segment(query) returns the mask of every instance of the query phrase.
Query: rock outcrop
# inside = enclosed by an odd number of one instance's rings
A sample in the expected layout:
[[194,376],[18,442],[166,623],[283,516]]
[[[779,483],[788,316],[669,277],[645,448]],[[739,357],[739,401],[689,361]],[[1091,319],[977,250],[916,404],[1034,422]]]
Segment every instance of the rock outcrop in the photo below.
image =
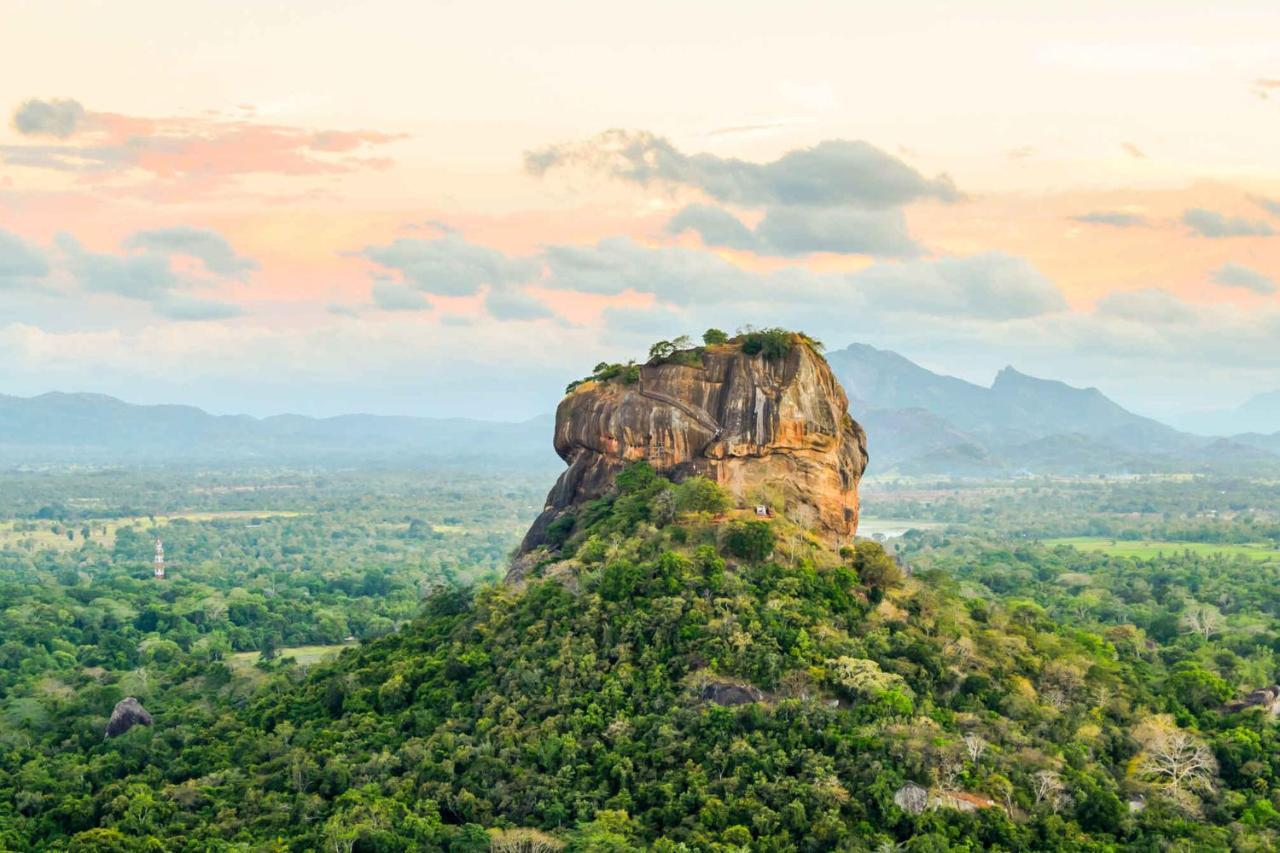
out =
[[638,381],[588,381],[572,389],[558,406],[553,446],[569,466],[549,493],[545,507],[521,544],[521,555],[547,543],[548,526],[580,504],[609,494],[619,471],[633,462],[645,460],[661,473],[677,481],[695,475],[708,477],[729,491],[744,506],[765,492],[782,497],[786,516],[828,538],[834,544],[850,541],[857,528],[858,506],[857,487],[867,461],[865,431],[849,416],[847,397],[823,357],[799,337],[787,352],[776,358],[747,354],[736,342],[708,347],[690,364],[681,359],[641,366]]
[[127,697],[115,705],[105,731],[105,737],[110,738],[121,735],[137,725],[149,726],[153,724],[153,718],[135,697]]

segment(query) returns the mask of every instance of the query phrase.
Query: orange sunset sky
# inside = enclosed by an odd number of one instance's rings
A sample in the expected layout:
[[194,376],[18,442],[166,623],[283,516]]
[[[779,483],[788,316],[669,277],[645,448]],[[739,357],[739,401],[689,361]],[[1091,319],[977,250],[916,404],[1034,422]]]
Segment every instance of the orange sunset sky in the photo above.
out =
[[1275,2],[901,2],[501,3],[479,2],[56,2],[9,3],[0,45],[0,394],[95,390],[137,402],[189,402],[219,412],[336,414],[350,411],[520,419],[552,410],[564,384],[600,361],[642,356],[653,339],[749,324],[803,327],[835,349],[855,341],[895,350],[929,368],[985,383],[1001,366],[1101,389],[1134,410],[1173,421],[1280,387],[1280,12]]

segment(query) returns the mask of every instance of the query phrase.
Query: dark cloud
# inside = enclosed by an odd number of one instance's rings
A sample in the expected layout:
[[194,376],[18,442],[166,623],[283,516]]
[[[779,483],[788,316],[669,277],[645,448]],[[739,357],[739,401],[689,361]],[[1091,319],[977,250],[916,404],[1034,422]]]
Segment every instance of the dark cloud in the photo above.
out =
[[185,226],[169,228],[139,231],[125,241],[123,247],[127,249],[139,249],[155,253],[184,255],[198,259],[211,273],[222,276],[240,277],[259,268],[258,261],[237,254],[223,236],[212,230]]
[[21,104],[13,114],[13,125],[20,134],[32,136],[52,136],[59,139],[64,139],[74,134],[84,121],[86,114],[84,107],[76,100],[68,99],[56,99],[50,100],[30,99]]
[[1248,219],[1241,217],[1230,217],[1212,210],[1201,208],[1190,208],[1183,213],[1182,222],[1194,233],[1207,238],[1216,239],[1245,236],[1270,236],[1274,234],[1273,230],[1265,221]]
[[36,283],[48,275],[50,268],[45,254],[16,235],[0,228],[0,290],[28,286]]
[[1072,217],[1073,221],[1089,224],[1098,224],[1119,227],[1145,227],[1151,224],[1144,216],[1118,211],[1094,211],[1088,213]]
[[1277,292],[1280,288],[1275,280],[1251,268],[1235,263],[1228,263],[1215,270],[1212,276],[1212,281],[1217,284],[1230,287],[1245,289],[1261,295],[1269,295]]
[[951,202],[961,197],[952,180],[944,174],[930,179],[897,158],[861,140],[828,140],[810,148],[795,150],[765,164],[707,154],[686,155],[665,138],[647,132],[612,130],[584,142],[552,146],[525,153],[525,167],[531,174],[542,175],[554,168],[578,166],[641,185],[662,184],[694,188],[723,203],[749,207],[780,205],[797,206],[856,206],[872,208],[897,207],[923,198]]

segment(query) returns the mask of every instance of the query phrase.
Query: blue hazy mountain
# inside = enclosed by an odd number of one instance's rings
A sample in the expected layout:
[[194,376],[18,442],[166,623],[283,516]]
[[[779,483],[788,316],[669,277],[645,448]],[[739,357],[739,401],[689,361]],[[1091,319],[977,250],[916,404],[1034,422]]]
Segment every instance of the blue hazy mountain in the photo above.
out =
[[555,464],[550,442],[553,420],[549,415],[522,422],[496,422],[459,418],[440,419],[354,414],[319,419],[289,414],[263,418],[240,415],[212,415],[196,407],[179,405],[134,405],[105,395],[55,392],[27,398],[0,395],[0,460],[6,464],[52,462],[118,463],[231,462],[352,464],[357,462],[436,461]]
[[[986,476],[1032,473],[1083,475],[1180,471],[1230,473],[1280,470],[1280,434],[1254,433],[1219,439],[1190,434],[1125,409],[1095,388],[1079,388],[1004,368],[988,387],[931,371],[894,352],[856,343],[826,356],[850,397],[850,410],[868,431],[872,474]],[[498,422],[458,418],[439,419],[358,414],[318,418],[287,414],[263,418],[240,415],[214,415],[188,405],[134,405],[102,394],[50,393],[28,398],[0,395],[0,464],[82,463],[95,464],[351,464],[454,463],[471,466],[557,466],[551,443],[554,418],[549,414],[523,422]]]

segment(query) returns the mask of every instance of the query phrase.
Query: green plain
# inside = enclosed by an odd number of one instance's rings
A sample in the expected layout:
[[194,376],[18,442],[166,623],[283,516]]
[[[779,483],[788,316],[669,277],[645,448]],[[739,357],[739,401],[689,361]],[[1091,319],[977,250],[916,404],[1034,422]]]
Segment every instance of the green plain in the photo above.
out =
[[1221,555],[1230,557],[1241,556],[1260,561],[1280,560],[1280,549],[1269,543],[1233,543],[1183,542],[1163,540],[1126,540],[1103,537],[1067,537],[1042,540],[1046,546],[1068,545],[1083,551],[1099,552],[1112,556],[1124,556],[1142,559],[1150,559],[1162,556],[1171,557],[1187,551],[1199,556]]

